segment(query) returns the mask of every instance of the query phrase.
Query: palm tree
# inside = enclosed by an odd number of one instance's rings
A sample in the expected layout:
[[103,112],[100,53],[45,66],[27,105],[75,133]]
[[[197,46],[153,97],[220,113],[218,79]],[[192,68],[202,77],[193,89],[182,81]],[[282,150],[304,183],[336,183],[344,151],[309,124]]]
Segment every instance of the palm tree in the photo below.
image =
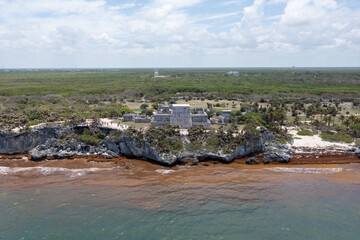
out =
[[[337,108],[332,106],[333,107],[328,107],[327,110],[328,115],[329,113],[330,119],[330,121],[332,116],[333,118],[333,125],[334,127],[335,118],[338,112]],[[329,121],[329,125],[330,127],[330,123]]]
[[341,124],[343,125],[345,118],[345,116],[341,114],[339,117],[340,121],[341,119]]
[[350,115],[349,120],[351,124],[353,124],[356,118],[355,115]]
[[327,116],[326,114],[323,118],[323,119],[326,125],[327,124],[329,127],[330,125],[331,119],[331,115]]
[[318,107],[318,112],[320,115],[320,121],[324,120],[323,119],[323,115],[325,114],[325,109],[321,107],[319,109]]
[[344,122],[345,126],[348,127],[349,127],[350,123],[351,125],[349,118],[346,118]]

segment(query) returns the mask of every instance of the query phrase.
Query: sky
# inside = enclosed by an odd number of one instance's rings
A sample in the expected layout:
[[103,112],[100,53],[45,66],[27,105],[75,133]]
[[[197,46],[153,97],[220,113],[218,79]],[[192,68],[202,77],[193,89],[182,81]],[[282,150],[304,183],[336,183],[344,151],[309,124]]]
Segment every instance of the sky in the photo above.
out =
[[360,0],[181,0],[0,0],[0,68],[125,68],[146,67],[150,68],[173,67],[350,67],[360,67]]

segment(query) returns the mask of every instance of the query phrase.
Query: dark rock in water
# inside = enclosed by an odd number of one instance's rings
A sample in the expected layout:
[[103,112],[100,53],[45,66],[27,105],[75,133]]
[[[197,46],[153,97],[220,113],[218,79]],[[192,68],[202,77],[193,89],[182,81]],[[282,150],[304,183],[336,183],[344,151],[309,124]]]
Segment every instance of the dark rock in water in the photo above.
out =
[[189,158],[187,159],[183,159],[179,162],[186,165],[194,166],[197,166],[199,162],[196,158]]
[[251,157],[246,160],[246,164],[250,165],[254,165],[259,164],[259,159],[256,157]]
[[30,150],[29,154],[31,155],[31,160],[34,161],[41,161],[46,159],[47,155],[46,151],[42,150],[38,150],[37,148],[33,148],[35,149]]
[[347,152],[352,152],[359,157],[357,158],[360,158],[360,147],[354,147],[352,148],[344,150]]
[[273,162],[285,163],[289,163],[291,160],[291,156],[288,155],[288,154],[281,152],[277,152],[271,151],[273,152],[265,152],[263,160],[264,164],[267,164]]
[[358,157],[359,159],[360,157],[360,148],[356,148],[358,149],[354,152]]

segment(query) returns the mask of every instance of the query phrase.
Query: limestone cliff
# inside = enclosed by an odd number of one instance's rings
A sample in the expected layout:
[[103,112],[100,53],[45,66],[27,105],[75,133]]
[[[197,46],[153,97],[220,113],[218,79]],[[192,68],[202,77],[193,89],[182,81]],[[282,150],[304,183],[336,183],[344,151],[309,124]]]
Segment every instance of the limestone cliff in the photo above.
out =
[[175,153],[171,152],[163,153],[158,152],[155,147],[150,145],[145,139],[132,136],[120,135],[122,137],[116,139],[109,136],[97,146],[92,146],[82,142],[77,139],[72,138],[68,140],[61,139],[61,134],[64,133],[70,134],[75,130],[68,127],[46,127],[32,130],[30,132],[12,135],[8,133],[0,135],[0,154],[9,154],[30,153],[32,160],[42,160],[46,158],[55,158],[60,159],[72,156],[77,156],[98,155],[107,158],[113,158],[122,155],[146,159],[166,165],[171,165],[182,162],[187,159],[194,159],[197,161],[205,161],[210,159],[228,163],[237,158],[242,158],[255,153],[263,153],[266,149],[266,140],[273,139],[272,134],[266,130],[261,135],[246,141],[234,149],[225,154],[221,151],[217,152],[213,152],[208,150],[202,150],[193,152],[184,149]]
[[10,132],[1,131],[0,140],[0,154],[23,154],[28,153],[32,149],[37,146],[45,143],[48,139],[53,138],[59,138],[62,132],[68,132],[72,129],[65,127],[42,127],[44,128],[32,129],[31,131],[23,133],[14,134]]

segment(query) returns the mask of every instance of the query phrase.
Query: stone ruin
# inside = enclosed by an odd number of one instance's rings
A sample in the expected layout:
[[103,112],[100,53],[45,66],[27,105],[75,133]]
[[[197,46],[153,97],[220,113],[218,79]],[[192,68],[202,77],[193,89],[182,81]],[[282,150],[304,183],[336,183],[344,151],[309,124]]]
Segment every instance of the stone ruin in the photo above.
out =
[[217,119],[211,119],[211,123],[209,120],[207,114],[203,108],[197,108],[193,109],[193,113],[191,113],[189,104],[174,104],[172,105],[158,104],[158,108],[153,117],[153,121],[151,121],[150,117],[144,115],[130,114],[126,114],[122,117],[124,122],[147,123],[151,123],[152,126],[159,127],[170,125],[174,126],[178,126],[182,129],[188,129],[194,126],[203,126],[210,129],[212,124],[217,124],[221,125],[230,123],[230,119],[232,111],[230,110],[222,110],[222,115]]
[[222,110],[222,115],[217,118],[218,119],[214,118],[211,118],[210,120],[212,124],[216,124],[221,125],[229,124],[230,123],[231,113],[232,115],[232,110]]
[[190,111],[190,104],[174,104],[169,106],[165,105],[159,104],[158,108],[158,112],[154,113],[154,118],[150,125],[158,127],[161,126],[168,126],[166,125],[178,126],[182,129],[188,129],[194,126],[198,126],[202,125],[207,128],[211,128],[211,124],[208,119],[208,115],[204,111],[200,111],[193,115]]
[[131,114],[125,114],[123,117],[123,121],[126,122],[144,123],[149,123],[151,122],[151,118],[145,115]]

